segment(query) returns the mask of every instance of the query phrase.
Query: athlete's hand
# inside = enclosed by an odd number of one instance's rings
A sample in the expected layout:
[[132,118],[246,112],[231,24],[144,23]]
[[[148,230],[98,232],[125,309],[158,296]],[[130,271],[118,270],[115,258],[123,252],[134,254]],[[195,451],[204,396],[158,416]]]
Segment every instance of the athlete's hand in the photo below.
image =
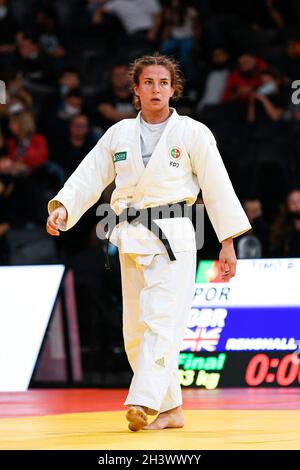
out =
[[62,225],[66,224],[67,220],[67,212],[66,208],[62,205],[59,206],[59,207],[54,210],[48,218],[47,221],[46,229],[49,234],[53,236],[58,236],[60,235],[59,230]]
[[232,238],[222,241],[222,248],[219,255],[220,268],[221,272],[221,277],[224,282],[228,281],[235,276],[236,271],[236,267],[237,261]]

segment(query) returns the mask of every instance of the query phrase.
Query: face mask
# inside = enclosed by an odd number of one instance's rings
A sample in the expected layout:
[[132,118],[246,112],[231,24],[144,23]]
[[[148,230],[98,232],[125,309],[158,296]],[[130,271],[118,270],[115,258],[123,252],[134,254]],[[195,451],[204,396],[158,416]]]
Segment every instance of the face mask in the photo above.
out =
[[68,86],[66,85],[61,85],[60,87],[60,91],[63,96],[67,95],[70,90]]
[[35,60],[38,56],[38,52],[35,51],[35,52],[30,53],[28,56],[29,59],[31,60]]
[[0,6],[0,19],[2,19],[6,17],[8,9],[7,6],[3,5],[4,6]]
[[289,211],[288,214],[289,218],[292,220],[300,220],[300,211]]
[[79,109],[74,107],[70,105],[68,105],[66,104],[64,108],[65,113],[70,116],[74,116],[78,114],[79,114],[80,110]]
[[266,95],[270,95],[276,92],[276,86],[274,82],[268,82],[259,87],[257,91],[259,94]]
[[23,104],[19,102],[14,102],[16,103],[11,104],[8,109],[9,113],[14,114],[22,112],[24,109]]

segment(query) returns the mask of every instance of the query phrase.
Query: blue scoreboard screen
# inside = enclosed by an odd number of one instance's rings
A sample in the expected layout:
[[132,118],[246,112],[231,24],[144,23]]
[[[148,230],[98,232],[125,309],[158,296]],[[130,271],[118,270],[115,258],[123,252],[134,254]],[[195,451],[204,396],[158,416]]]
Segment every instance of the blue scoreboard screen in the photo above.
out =
[[219,387],[300,386],[300,259],[256,259],[238,260],[236,276],[227,283],[221,281],[218,261],[201,261],[197,269],[196,278],[195,293],[179,359],[179,368],[182,386],[203,387],[210,389]]

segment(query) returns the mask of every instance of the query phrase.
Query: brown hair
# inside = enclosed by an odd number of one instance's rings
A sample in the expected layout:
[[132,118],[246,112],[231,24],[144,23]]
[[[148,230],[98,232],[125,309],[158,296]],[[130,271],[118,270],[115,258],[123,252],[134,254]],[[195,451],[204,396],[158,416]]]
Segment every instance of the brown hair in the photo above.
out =
[[278,215],[271,227],[270,240],[270,248],[272,253],[277,254],[286,254],[286,243],[287,239],[292,231],[292,222],[288,218],[288,212],[286,204],[282,204],[279,209]]
[[290,196],[293,192],[300,192],[300,189],[296,188],[289,191],[285,199],[285,203],[280,205],[278,215],[273,223],[271,227],[270,241],[270,245],[271,251],[275,254],[283,255],[287,255],[290,236],[294,228],[293,222],[289,217],[288,201]]
[[[130,83],[132,90],[135,85],[139,85],[139,78],[142,72],[145,67],[153,65],[157,65],[165,67],[170,73],[171,77],[171,85],[175,90],[172,99],[176,100],[180,98],[182,94],[184,86],[184,81],[180,67],[179,63],[175,60],[165,55],[161,55],[160,53],[155,53],[152,55],[145,55],[141,57],[136,59],[133,63],[130,64],[129,73],[129,77]],[[141,108],[140,98],[135,95],[133,101],[135,109],[140,110]]]
[[27,136],[31,135],[35,133],[35,124],[34,117],[32,113],[28,111],[22,111],[24,112],[14,114],[10,114],[9,118],[18,122],[22,135]]

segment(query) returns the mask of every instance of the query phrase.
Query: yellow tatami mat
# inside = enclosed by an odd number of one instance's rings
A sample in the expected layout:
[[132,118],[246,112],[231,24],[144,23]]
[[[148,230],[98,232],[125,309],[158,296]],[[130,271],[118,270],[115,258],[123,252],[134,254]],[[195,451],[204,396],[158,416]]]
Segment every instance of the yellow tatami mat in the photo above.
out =
[[177,449],[185,450],[192,449],[200,450],[217,449],[300,449],[300,410],[196,410],[185,410],[185,427],[181,429],[174,429],[159,431],[142,431],[135,433],[128,431],[124,412],[119,411],[64,414],[47,416],[12,418],[6,418],[0,419],[0,449],[58,449],[71,449],[118,450]]

